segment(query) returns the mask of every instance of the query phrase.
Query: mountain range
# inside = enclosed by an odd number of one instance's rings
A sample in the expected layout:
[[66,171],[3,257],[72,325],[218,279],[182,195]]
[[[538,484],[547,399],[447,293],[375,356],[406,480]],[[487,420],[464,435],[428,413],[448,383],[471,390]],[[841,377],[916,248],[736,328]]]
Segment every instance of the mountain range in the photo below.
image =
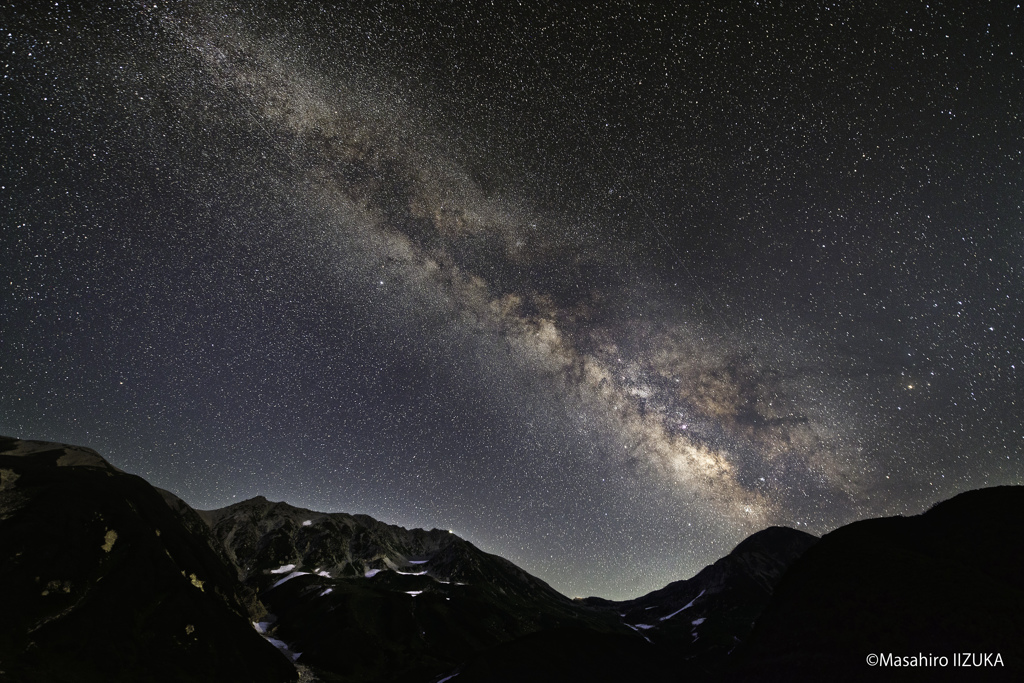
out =
[[[963,676],[963,654],[974,654],[972,676],[1015,677],[1024,669],[1024,487],[1002,487],[966,492],[915,517],[863,520],[821,537],[782,527],[763,529],[697,575],[632,600],[570,599],[512,563],[444,530],[403,529],[363,515],[315,512],[259,497],[216,510],[195,510],[175,495],[114,467],[93,450],[77,446],[0,437],[0,681],[324,681],[328,683],[619,680],[857,680],[915,673],[928,680]],[[890,657],[874,668],[866,659],[872,654]]]

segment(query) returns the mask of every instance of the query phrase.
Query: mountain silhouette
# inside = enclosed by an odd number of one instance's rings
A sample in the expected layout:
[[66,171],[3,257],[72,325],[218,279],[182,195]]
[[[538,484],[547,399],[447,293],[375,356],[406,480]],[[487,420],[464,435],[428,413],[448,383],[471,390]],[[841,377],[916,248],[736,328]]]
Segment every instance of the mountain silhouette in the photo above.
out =
[[[964,493],[918,516],[865,520],[838,529],[821,538],[774,526],[754,534],[698,574],[632,600],[570,599],[512,563],[444,530],[405,529],[362,515],[315,512],[258,497],[220,509],[198,512],[176,496],[112,466],[88,447],[0,437],[0,586],[0,676],[20,681],[274,681],[376,682],[629,680],[710,681],[912,679],[939,680],[963,677],[962,655],[973,654],[971,677],[996,680],[1020,673],[1024,657],[1024,542],[1024,487],[1000,487]],[[950,663],[906,669],[892,665],[891,657],[946,656]],[[869,654],[890,656],[880,667],[866,663]]]
[[251,627],[251,619],[261,616],[257,605],[216,550],[208,529],[187,525],[147,481],[114,468],[95,452],[79,446],[0,438],[0,545],[5,559],[0,565],[0,615],[0,672],[14,681],[192,681],[237,680],[276,682],[297,679],[295,668]]
[[[963,493],[917,516],[870,519],[846,525],[824,536],[789,568],[739,655],[739,680],[862,680],[868,677],[894,675],[894,667],[873,668],[866,663],[869,653],[902,657],[947,657],[947,665],[909,666],[927,680],[962,679],[966,675],[1004,677],[1024,667],[1024,544],[1024,487],[1003,486]],[[969,670],[954,665],[955,654],[1000,654],[1003,664]],[[905,678],[909,671],[896,672]]]

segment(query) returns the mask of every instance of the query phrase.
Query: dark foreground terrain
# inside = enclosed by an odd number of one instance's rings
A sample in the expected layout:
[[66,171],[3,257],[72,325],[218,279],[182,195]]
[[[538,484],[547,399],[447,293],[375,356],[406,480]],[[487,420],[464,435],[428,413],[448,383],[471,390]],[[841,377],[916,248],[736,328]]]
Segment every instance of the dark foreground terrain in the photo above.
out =
[[[89,448],[0,437],[0,681],[294,681],[349,682],[715,680],[1012,680],[1024,674],[1024,486],[966,492],[916,517],[867,520],[843,527],[821,538],[777,526],[755,534],[701,573],[631,601],[570,600],[534,576],[446,531],[407,530],[360,515],[316,513],[258,497],[218,510],[197,512],[175,496],[113,467]],[[906,666],[867,664],[869,654],[893,657]]]

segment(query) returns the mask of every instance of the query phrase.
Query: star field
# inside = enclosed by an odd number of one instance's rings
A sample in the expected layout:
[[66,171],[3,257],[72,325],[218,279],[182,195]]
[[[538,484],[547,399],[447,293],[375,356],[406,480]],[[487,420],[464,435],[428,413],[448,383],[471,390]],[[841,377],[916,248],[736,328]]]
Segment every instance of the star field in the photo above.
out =
[[821,533],[868,515],[914,514],[967,488],[1021,483],[1024,256],[1024,70],[1021,8],[1014,3],[781,3],[755,1],[663,10],[629,1],[576,9],[545,3],[452,5],[383,2],[342,7],[281,3],[117,3],[99,10],[64,3],[0,9],[4,228],[0,315],[0,434],[90,445],[116,465],[207,509],[257,495],[324,511],[362,512],[399,525],[448,528],[574,595],[635,596],[692,575],[754,531],[776,523]]

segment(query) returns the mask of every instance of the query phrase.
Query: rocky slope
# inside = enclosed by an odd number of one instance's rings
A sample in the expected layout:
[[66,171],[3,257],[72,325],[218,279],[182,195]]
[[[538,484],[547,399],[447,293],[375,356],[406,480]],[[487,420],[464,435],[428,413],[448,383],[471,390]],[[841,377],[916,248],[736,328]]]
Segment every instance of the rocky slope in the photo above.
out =
[[293,664],[255,632],[249,621],[260,613],[252,595],[246,595],[232,567],[225,565],[204,528],[187,525],[152,486],[138,477],[117,470],[91,449],[59,444],[0,438],[0,606],[0,668],[8,679],[20,681],[288,681],[297,678]]
[[640,640],[613,612],[572,601],[503,558],[483,552],[470,543],[444,530],[408,530],[359,515],[317,513],[257,498],[219,510],[200,512],[235,563],[245,584],[257,591],[272,614],[260,626],[302,655],[302,662],[315,669],[324,680],[379,681],[400,679],[430,680],[487,648],[547,629],[574,627]]

